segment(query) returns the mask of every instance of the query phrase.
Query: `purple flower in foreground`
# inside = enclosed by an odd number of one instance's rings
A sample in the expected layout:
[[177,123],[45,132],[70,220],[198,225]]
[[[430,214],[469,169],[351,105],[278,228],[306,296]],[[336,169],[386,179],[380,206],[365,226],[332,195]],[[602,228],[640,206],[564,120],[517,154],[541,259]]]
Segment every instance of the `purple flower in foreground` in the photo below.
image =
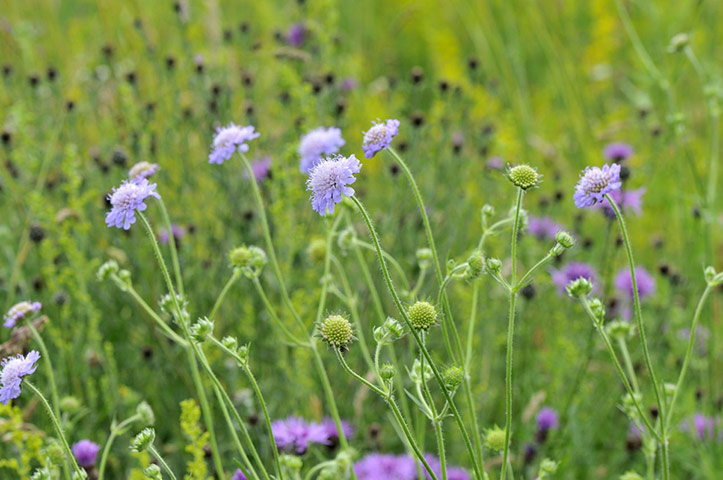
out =
[[237,469],[234,474],[231,480],[248,480],[247,478],[240,469]]
[[586,263],[580,262],[570,262],[560,269],[558,270],[551,270],[552,281],[556,286],[559,294],[564,295],[566,294],[566,286],[572,281],[582,277],[590,281],[594,287],[597,275],[593,267]]
[[603,150],[603,154],[606,160],[615,162],[622,161],[626,159],[631,156],[634,152],[633,147],[629,144],[622,142],[614,142],[606,145]]
[[543,407],[539,412],[536,418],[536,422],[539,429],[545,431],[558,428],[559,424],[559,417],[557,411],[553,409],[548,407]]
[[[327,443],[332,446],[337,445],[339,438],[339,434],[335,423],[333,419],[327,417],[322,420],[321,425],[325,432],[327,439]],[[353,435],[354,430],[353,426],[349,423],[341,420],[341,427],[345,437],[349,437]]]
[[322,161],[309,172],[309,177],[307,181],[307,190],[311,191],[311,202],[314,210],[323,216],[334,211],[336,204],[342,201],[342,195],[350,196],[354,194],[354,189],[348,186],[356,181],[354,174],[360,172],[362,165],[355,156],[346,157],[340,156]]
[[129,170],[129,179],[132,181],[137,181],[144,178],[149,178],[155,174],[160,168],[158,164],[145,161],[137,163]]
[[287,43],[292,46],[298,48],[303,46],[306,36],[307,30],[304,24],[300,23],[294,23],[289,29],[286,36]]
[[620,167],[617,163],[610,165],[605,165],[601,168],[597,167],[586,167],[581,176],[576,186],[573,198],[576,206],[579,208],[589,207],[603,201],[604,195],[620,188],[622,184],[620,180]]
[[274,421],[271,426],[274,438],[279,449],[292,453],[301,454],[305,453],[311,443],[315,443],[327,445],[329,441],[326,429],[322,425],[312,422],[308,422],[301,418],[292,416],[282,420]]
[[97,455],[100,449],[99,445],[91,441],[84,439],[72,445],[71,450],[79,465],[85,468],[93,467],[96,461]]
[[[186,230],[181,226],[172,223],[171,228],[171,233],[177,246],[182,238],[186,235]],[[158,238],[161,243],[165,244],[169,244],[169,232],[165,228],[158,233]]]
[[[270,176],[270,172],[272,160],[270,156],[265,156],[261,158],[252,162],[251,167],[252,173],[256,181],[258,182]],[[244,176],[248,179],[248,173],[244,171]]]
[[417,479],[415,463],[413,459],[406,455],[401,455],[370,453],[354,464],[354,471],[360,480],[414,480]]
[[[635,267],[635,274],[637,282],[638,292],[640,299],[642,299],[651,295],[655,292],[655,281],[651,274],[643,267]],[[614,284],[617,291],[631,299],[634,297],[634,293],[632,283],[632,279],[629,268],[626,267],[620,270],[619,270],[615,277]]]
[[221,164],[230,158],[236,150],[243,153],[247,152],[249,149],[247,142],[259,137],[259,133],[255,132],[253,126],[239,126],[231,123],[227,126],[218,128],[213,141],[213,149],[209,156],[209,163],[214,164]]
[[[646,189],[643,187],[635,190],[617,190],[610,192],[610,196],[616,203],[623,213],[631,212],[637,215],[642,214],[642,197]],[[613,209],[609,202],[603,202],[599,204],[599,206],[609,218],[615,218],[615,214]]]
[[29,352],[26,356],[20,355],[8,357],[2,360],[0,364],[1,369],[0,374],[0,403],[7,405],[9,401],[16,398],[20,395],[21,391],[22,378],[27,375],[32,374],[37,368],[36,362],[40,359],[40,354],[34,350]]
[[144,178],[133,182],[124,181],[118,188],[114,188],[112,193],[107,195],[112,207],[107,214],[105,220],[109,227],[113,227],[122,228],[128,230],[136,220],[135,215],[135,210],[142,211],[146,210],[147,206],[143,201],[150,196],[160,199],[160,195],[155,190],[157,185],[149,183],[147,179]]
[[4,327],[11,328],[15,326],[17,322],[25,318],[26,316],[31,315],[37,312],[41,309],[42,305],[40,302],[34,302],[25,301],[15,304],[4,316]]
[[362,148],[366,158],[371,158],[379,151],[389,148],[393,139],[398,133],[398,128],[401,121],[394,119],[389,119],[384,122],[374,122],[371,128],[364,133]]
[[312,130],[302,137],[298,148],[298,152],[300,156],[300,172],[308,174],[310,170],[322,161],[322,157],[334,154],[346,143],[341,135],[341,130],[334,127],[319,127]]
[[554,239],[557,232],[564,230],[564,227],[549,217],[543,216],[544,217],[529,216],[528,221],[528,231],[533,235],[539,239]]

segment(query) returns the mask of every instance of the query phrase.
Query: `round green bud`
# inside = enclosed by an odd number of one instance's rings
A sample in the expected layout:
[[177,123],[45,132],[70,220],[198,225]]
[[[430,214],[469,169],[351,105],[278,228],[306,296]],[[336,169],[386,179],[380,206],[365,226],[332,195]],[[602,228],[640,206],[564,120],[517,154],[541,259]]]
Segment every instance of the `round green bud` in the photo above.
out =
[[576,279],[569,282],[566,288],[567,294],[574,298],[578,298],[585,297],[591,293],[592,289],[592,285],[589,280],[583,277],[580,277]]
[[450,390],[454,391],[461,385],[464,379],[464,372],[462,368],[455,366],[451,366],[444,371],[442,376],[446,387]]
[[338,246],[343,250],[349,250],[354,245],[356,238],[356,233],[353,228],[349,227],[340,233],[337,242]]
[[47,468],[37,468],[33,473],[30,478],[30,480],[51,480],[52,478],[50,473]]
[[608,323],[607,330],[609,335],[614,338],[618,339],[625,339],[632,333],[634,328],[631,323],[618,320]]
[[665,383],[664,384],[664,391],[667,396],[672,396],[674,395],[677,388],[676,384],[668,382],[667,382]]
[[65,460],[65,452],[62,446],[57,442],[54,441],[46,447],[45,452],[50,463],[54,466],[60,466],[64,464]]
[[243,245],[234,249],[229,253],[229,261],[233,267],[241,269],[247,273],[258,274],[268,261],[266,254],[261,248],[254,246],[247,246]]
[[594,298],[589,301],[590,308],[598,322],[602,322],[604,320],[606,312],[605,308],[601,300],[597,298]]
[[61,398],[59,403],[60,409],[64,412],[71,414],[75,413],[75,412],[79,411],[82,406],[81,402],[77,398],[73,396],[66,396]]
[[280,462],[283,468],[288,469],[292,473],[300,471],[303,465],[303,460],[299,457],[295,455],[284,455],[280,457]]
[[83,469],[79,472],[74,472],[71,478],[71,480],[85,480],[89,477],[88,476],[87,472]]
[[506,434],[505,430],[498,427],[497,425],[492,428],[485,430],[484,443],[485,447],[491,450],[496,451],[503,451],[505,446],[506,438]]
[[558,469],[559,463],[549,458],[544,458],[540,464],[539,468],[538,479],[542,480],[549,478],[556,473]]
[[618,480],[644,480],[644,477],[633,471],[628,471],[620,476]]
[[495,209],[492,205],[486,204],[481,208],[481,215],[486,218],[489,218],[495,215]]
[[541,181],[542,176],[531,166],[524,164],[507,168],[506,176],[514,185],[524,190],[538,186]]
[[424,301],[417,301],[407,309],[407,314],[413,327],[418,330],[427,330],[437,323],[438,315],[435,307],[431,303]]
[[385,380],[389,380],[393,378],[394,377],[396,372],[395,371],[394,367],[389,363],[384,363],[380,368],[379,374],[381,378]]
[[236,338],[234,337],[228,336],[224,336],[221,341],[224,346],[228,349],[232,351],[235,351],[238,347],[238,343]]
[[571,248],[575,243],[575,239],[568,232],[562,231],[558,231],[555,235],[555,240],[566,249]]
[[136,409],[136,413],[140,420],[143,425],[153,425],[155,421],[155,416],[153,411],[150,405],[145,401],[141,401],[138,405]]
[[432,251],[428,248],[421,248],[416,251],[416,256],[419,267],[423,270],[427,269],[431,266],[433,259]]
[[501,270],[502,263],[499,259],[495,258],[488,258],[485,262],[485,267],[487,272],[491,274],[499,274]]
[[155,431],[152,427],[147,427],[140,432],[132,439],[130,443],[130,447],[131,451],[137,452],[141,452],[147,450],[153,443],[155,439]]
[[143,471],[144,475],[148,478],[154,480],[162,480],[162,475],[160,467],[158,465],[152,464]]
[[109,260],[100,266],[97,272],[97,276],[99,280],[104,280],[108,279],[111,275],[119,273],[119,267],[118,263],[114,260]]
[[203,342],[212,334],[214,325],[212,321],[205,317],[198,320],[195,324],[191,326],[191,334],[194,339],[198,342]]
[[468,277],[474,279],[478,278],[482,275],[484,268],[484,257],[480,251],[475,251],[467,260],[468,267],[466,272]]
[[131,271],[124,269],[121,270],[119,270],[117,274],[120,279],[121,283],[121,289],[124,291],[132,285]]
[[322,321],[319,330],[322,337],[331,347],[339,348],[340,347],[346,347],[353,339],[353,331],[352,326],[348,319],[341,315],[331,315]]
[[240,359],[240,361],[244,363],[244,364],[248,362],[249,353],[249,349],[248,345],[243,345],[239,347],[238,348],[236,352]]
[[689,37],[687,33],[678,33],[671,38],[668,48],[668,51],[672,53],[679,53],[683,51],[687,47],[689,43]]
[[307,248],[307,253],[312,261],[319,263],[324,261],[326,256],[326,243],[325,239],[319,238],[312,239]]

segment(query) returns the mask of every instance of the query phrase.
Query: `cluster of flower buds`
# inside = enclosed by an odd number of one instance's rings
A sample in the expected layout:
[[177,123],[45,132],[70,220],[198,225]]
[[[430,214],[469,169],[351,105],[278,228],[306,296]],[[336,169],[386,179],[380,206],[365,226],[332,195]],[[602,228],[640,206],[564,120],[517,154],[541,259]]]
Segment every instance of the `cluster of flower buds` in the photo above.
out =
[[400,322],[391,317],[388,317],[382,326],[375,327],[373,334],[376,342],[383,345],[389,344],[400,338],[404,335],[404,329]]
[[140,432],[132,439],[130,443],[130,447],[131,451],[136,452],[141,452],[146,450],[151,447],[155,439],[155,431],[152,427],[147,427]]
[[232,267],[249,278],[257,278],[268,261],[265,251],[258,247],[254,246],[247,246],[243,245],[234,249],[229,253],[228,257]]
[[192,338],[197,342],[200,343],[204,342],[213,332],[214,323],[206,317],[201,317],[191,326],[190,330]]
[[574,238],[568,233],[564,231],[558,231],[555,235],[556,244],[552,248],[549,253],[553,256],[557,256],[561,255],[564,251],[574,246],[575,242]]

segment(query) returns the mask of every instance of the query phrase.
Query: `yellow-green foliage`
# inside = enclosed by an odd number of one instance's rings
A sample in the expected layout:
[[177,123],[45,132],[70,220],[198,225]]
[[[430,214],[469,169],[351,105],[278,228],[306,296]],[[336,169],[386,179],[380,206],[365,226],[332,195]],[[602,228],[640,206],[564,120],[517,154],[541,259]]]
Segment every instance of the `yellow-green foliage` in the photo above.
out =
[[188,479],[201,480],[207,478],[207,466],[205,460],[204,447],[208,442],[209,436],[208,432],[203,432],[199,424],[201,411],[194,399],[187,399],[180,403],[181,409],[180,424],[183,432],[189,442],[185,447],[185,451],[190,454],[192,458],[187,464],[187,472],[184,478]]
[[[16,474],[21,478],[27,478],[31,472],[33,459],[42,463],[41,449],[43,442],[41,434],[31,427],[23,422],[22,411],[16,407],[0,404],[0,437],[3,443],[11,444],[19,453],[19,457],[0,458],[0,478],[11,478]],[[15,474],[9,473],[9,471],[15,472]]]

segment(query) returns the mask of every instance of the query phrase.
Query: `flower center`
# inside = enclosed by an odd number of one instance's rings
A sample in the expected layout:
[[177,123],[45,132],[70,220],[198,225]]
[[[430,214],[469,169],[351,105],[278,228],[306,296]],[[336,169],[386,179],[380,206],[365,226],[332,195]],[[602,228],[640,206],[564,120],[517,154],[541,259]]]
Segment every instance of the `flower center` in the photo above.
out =
[[370,128],[370,130],[366,133],[365,138],[367,144],[377,144],[382,142],[387,136],[387,127],[383,124],[377,124]]
[[601,171],[593,171],[592,173],[591,171],[587,180],[587,191],[591,193],[600,193],[608,184],[610,179],[609,175],[604,173]]

